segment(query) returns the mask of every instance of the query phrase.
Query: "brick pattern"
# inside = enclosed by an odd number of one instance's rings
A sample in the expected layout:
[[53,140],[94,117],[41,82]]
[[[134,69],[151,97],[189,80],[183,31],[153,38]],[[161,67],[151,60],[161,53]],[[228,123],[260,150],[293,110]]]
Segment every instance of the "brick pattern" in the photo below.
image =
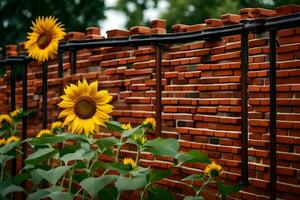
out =
[[[196,41],[188,44],[165,46],[162,64],[163,76],[163,113],[162,136],[179,139],[181,146],[181,150],[197,149],[206,152],[214,160],[220,163],[225,171],[223,176],[229,182],[239,180],[241,167],[240,148],[241,110],[240,77],[241,73],[240,36],[237,35],[223,38],[217,42]],[[48,104],[49,123],[57,118],[59,110],[56,104],[60,101],[59,97],[63,92],[64,84],[72,83],[84,77],[90,81],[98,80],[100,89],[107,89],[113,97],[114,112],[113,119],[122,122],[140,123],[145,117],[154,116],[155,102],[155,48],[151,46],[141,46],[137,47],[113,47],[86,49],[77,52],[77,74],[70,76],[70,67],[68,53],[64,54],[64,79],[57,78],[57,60],[49,61],[49,79]],[[277,127],[278,153],[278,197],[282,199],[296,199],[300,193],[300,80],[300,28],[278,31],[278,38],[280,45],[277,51],[278,55],[277,75],[278,119]],[[251,186],[227,199],[253,199],[257,200],[268,199],[269,161],[269,135],[268,131],[269,119],[269,91],[268,34],[249,34],[249,41],[249,116],[249,173]],[[177,24],[172,27],[173,32],[187,32],[237,23],[242,19],[249,18],[258,18],[290,14],[299,10],[298,6],[292,5],[278,8],[274,11],[263,9],[241,9],[241,15],[225,14],[219,19],[205,19],[206,24],[190,25]],[[42,99],[41,92],[41,63],[31,62],[28,71],[28,105],[30,109],[37,109],[41,111]],[[205,166],[201,164],[187,164],[181,168],[173,169],[174,177],[160,182],[176,192],[179,199],[193,192],[179,180],[184,176],[201,171]],[[127,30],[114,30],[108,31],[108,37],[127,37],[131,34],[142,34],[165,33],[166,24],[165,20],[153,20],[151,28],[138,26]],[[9,70],[5,77],[0,80],[0,107],[3,112],[8,110],[10,91]],[[170,167],[170,159],[162,157],[154,158],[148,154],[142,154],[142,165],[163,168]],[[92,27],[87,29],[87,33],[70,32],[67,39],[86,39],[101,38],[99,29]],[[28,121],[29,133],[30,137],[34,136],[41,127],[41,112],[37,116]],[[17,105],[21,106],[21,82],[17,82]],[[110,135],[103,130],[94,137],[102,137]],[[13,46],[9,46],[9,55],[15,55]],[[123,155],[133,155],[130,147]],[[207,196],[208,200],[216,197]]]

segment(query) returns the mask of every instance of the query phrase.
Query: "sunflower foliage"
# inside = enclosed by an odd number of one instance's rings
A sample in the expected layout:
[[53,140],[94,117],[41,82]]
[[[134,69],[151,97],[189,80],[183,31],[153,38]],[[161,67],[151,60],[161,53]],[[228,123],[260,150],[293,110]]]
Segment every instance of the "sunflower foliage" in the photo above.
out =
[[[166,198],[169,199],[174,199],[173,194],[168,190],[160,186],[158,182],[165,178],[172,176],[172,169],[183,165],[187,162],[208,164],[203,174],[195,174],[187,177],[183,180],[187,186],[192,187],[195,191],[195,196],[191,196],[184,198],[187,200],[195,200],[202,199],[200,193],[204,192],[207,185],[213,182],[217,183],[219,192],[224,199],[229,194],[239,191],[240,187],[234,186],[227,186],[219,180],[219,176],[222,172],[222,167],[211,161],[207,155],[199,151],[194,150],[184,153],[179,152],[179,142],[175,139],[170,138],[166,139],[159,137],[152,139],[147,135],[147,131],[155,129],[155,119],[147,119],[141,124],[135,127],[128,124],[122,124],[116,121],[110,121],[106,122],[107,129],[119,137],[113,136],[96,139],[91,135],[63,132],[48,134],[43,134],[38,137],[29,139],[26,141],[32,149],[32,153],[26,158],[24,167],[18,175],[13,180],[16,187],[21,190],[20,186],[24,185],[25,182],[30,182],[32,187],[23,188],[29,200],[48,198],[53,199],[73,199],[78,196],[84,199],[110,199],[114,200],[121,199],[121,195],[129,191],[134,191],[138,193],[141,200]],[[174,161],[168,169],[164,169],[158,170],[142,164],[142,156],[146,153],[151,155],[155,160],[157,156],[169,157]],[[131,156],[124,156],[124,152],[130,148],[131,152]],[[201,188],[194,184],[198,181],[203,181]],[[56,127],[55,131],[59,128],[64,129],[61,127]]]
[[22,187],[18,186],[12,182],[12,177],[10,177],[8,171],[6,167],[10,161],[16,158],[18,152],[22,153],[19,148],[20,144],[21,144],[20,139],[17,135],[17,127],[22,121],[23,117],[28,116],[31,112],[26,112],[21,109],[15,109],[14,111],[8,114],[1,114],[0,117],[0,199],[4,199],[4,198],[9,196],[13,192],[18,192],[23,191]]
[[[98,91],[98,83],[94,82],[89,85],[85,79],[76,85],[72,84],[65,88],[65,95],[60,96],[62,100],[58,105],[62,110],[58,118],[65,120],[53,122],[50,129],[44,129],[37,133],[35,137],[23,141],[31,148],[31,152],[24,161],[25,165],[16,177],[13,177],[13,184],[0,187],[2,199],[14,192],[24,191],[27,200],[33,200],[49,198],[54,200],[79,198],[84,199],[95,199],[118,200],[129,192],[135,191],[141,200],[174,199],[173,194],[159,183],[163,180],[171,176],[174,168],[178,168],[189,162],[194,163],[202,163],[207,165],[203,175],[194,175],[187,177],[186,181],[192,181],[186,185],[195,189],[195,196],[186,197],[186,200],[194,200],[201,199],[200,193],[204,192],[207,185],[213,182],[217,184],[219,192],[224,199],[228,194],[236,192],[241,188],[227,186],[218,179],[222,172],[222,167],[209,159],[207,155],[199,151],[180,152],[180,146],[177,139],[169,138],[153,137],[147,133],[155,131],[156,125],[155,118],[148,118],[138,125],[133,127],[130,123],[122,124],[117,121],[111,121],[109,115],[113,109],[110,103],[112,98],[105,89]],[[142,160],[146,157],[155,160],[161,157],[167,157],[170,162],[166,164],[164,169],[156,169],[146,160]],[[101,138],[95,138],[93,134],[99,132],[100,126],[106,128],[111,134]],[[200,188],[195,183],[199,180],[204,182]],[[2,120],[12,121],[4,116]],[[22,188],[25,184],[28,187]]]

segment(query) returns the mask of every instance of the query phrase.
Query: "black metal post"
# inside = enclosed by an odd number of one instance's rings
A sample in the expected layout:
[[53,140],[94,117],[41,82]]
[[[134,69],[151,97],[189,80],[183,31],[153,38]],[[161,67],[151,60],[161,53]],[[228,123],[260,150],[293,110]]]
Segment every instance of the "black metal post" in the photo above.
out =
[[[11,65],[11,107],[11,111],[14,111],[16,108],[16,71],[15,66]],[[14,176],[16,175],[16,158],[13,158],[11,164],[12,164],[11,169],[11,175]]]
[[[22,108],[25,113],[27,110],[27,61],[25,61],[22,72]],[[22,119],[22,140],[23,142],[26,138],[27,140],[27,118],[25,115]],[[22,158],[22,166],[24,165],[23,161],[25,160],[27,156],[25,155],[27,154],[26,143],[24,143],[26,142],[22,143],[22,153],[23,151]]]
[[242,122],[241,127],[241,154],[242,168],[241,172],[242,182],[243,185],[247,186],[249,185],[248,174],[248,33],[247,31],[243,31],[241,35],[241,118]]
[[270,76],[269,74],[270,82],[270,130],[269,128],[270,134],[270,146],[269,144],[270,150],[270,189],[269,187],[270,193],[270,198],[271,200],[275,200],[276,198],[277,184],[276,186],[277,178],[277,160],[276,156],[277,150],[276,151],[277,146],[276,137],[276,111],[277,107],[276,98],[276,35],[277,35],[276,31],[270,31],[270,38],[269,42],[270,52]]
[[47,82],[48,76],[47,77],[48,69],[48,63],[46,60],[43,64],[42,75],[42,94],[43,98],[42,109],[42,128],[45,129],[47,128],[47,94],[48,86]]
[[162,105],[162,73],[161,66],[163,50],[161,45],[157,45],[156,48],[156,105],[155,109],[156,113],[156,124],[157,122],[156,130],[156,134],[157,136],[161,135],[161,129],[162,123],[161,125]]
[[76,58],[77,60],[76,56],[77,52],[75,48],[71,48],[70,50],[70,54],[69,57],[70,55],[70,60],[71,74],[76,74]]
[[15,66],[12,65],[11,68],[11,111],[14,111],[16,107],[16,96],[15,98],[16,92],[16,79]]
[[61,78],[63,77],[63,58],[64,54],[63,56],[64,51],[59,49],[58,52],[58,77]]

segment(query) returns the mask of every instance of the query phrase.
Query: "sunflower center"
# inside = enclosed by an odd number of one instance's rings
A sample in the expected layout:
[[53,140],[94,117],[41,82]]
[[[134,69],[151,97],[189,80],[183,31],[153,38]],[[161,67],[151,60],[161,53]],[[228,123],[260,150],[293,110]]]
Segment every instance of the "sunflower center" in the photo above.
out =
[[83,119],[88,119],[92,117],[96,112],[96,104],[93,99],[87,96],[83,96],[79,98],[75,104],[74,109],[75,114],[80,118]]
[[40,49],[45,49],[51,42],[52,38],[50,33],[42,33],[38,38],[38,39],[37,43]]

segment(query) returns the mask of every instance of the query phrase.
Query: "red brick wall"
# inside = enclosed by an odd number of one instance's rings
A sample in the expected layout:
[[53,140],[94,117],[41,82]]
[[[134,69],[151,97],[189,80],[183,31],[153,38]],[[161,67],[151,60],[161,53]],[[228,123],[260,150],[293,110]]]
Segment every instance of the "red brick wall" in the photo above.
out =
[[[224,177],[229,181],[238,181],[240,177],[241,166],[240,149],[240,131],[241,127],[240,112],[240,73],[240,35],[222,38],[222,41],[214,42],[196,41],[192,43],[177,45],[164,46],[163,67],[163,121],[162,136],[176,138],[180,141],[182,151],[196,149],[206,152],[214,160],[220,163],[225,170]],[[60,101],[59,97],[63,92],[64,85],[84,77],[91,81],[98,80],[100,89],[107,89],[114,98],[113,104],[114,108],[113,119],[134,124],[142,121],[145,117],[154,116],[155,90],[155,48],[150,46],[84,49],[77,53],[77,74],[70,76],[70,67],[67,53],[64,57],[64,79],[57,78],[57,60],[49,61],[49,81],[48,102],[49,124],[58,117],[59,110],[56,104]],[[278,31],[278,38],[280,45],[277,51],[278,55],[277,80],[278,114],[277,131],[278,147],[278,197],[285,199],[296,199],[300,193],[300,51],[300,28]],[[249,35],[249,137],[249,168],[250,186],[232,197],[240,199],[268,199],[269,161],[269,135],[268,131],[269,119],[269,90],[268,33]],[[240,19],[266,17],[299,12],[299,6],[287,6],[278,8],[274,11],[262,9],[241,9],[241,15],[222,15],[221,20],[213,19],[204,20],[206,24],[190,25],[174,25],[171,29],[175,32],[188,32],[206,28],[238,23]],[[30,109],[41,109],[42,102],[41,89],[41,63],[30,63],[28,71],[28,103]],[[172,189],[181,197],[193,192],[180,182],[181,178],[192,173],[200,172],[204,166],[200,164],[188,164],[183,167],[174,170],[175,175],[170,179],[161,182]],[[134,27],[129,30],[114,30],[108,31],[108,37],[127,37],[131,34],[165,33],[165,21],[157,20],[152,22],[152,27]],[[0,80],[0,106],[2,112],[7,112],[9,103],[9,70],[7,76]],[[95,28],[88,28],[86,33],[70,32],[67,39],[85,39],[100,38],[99,29]],[[169,159],[165,158],[160,158],[154,161],[152,156],[145,154],[142,161],[143,165],[151,165],[163,168],[170,166]],[[41,112],[35,117],[29,120],[29,136],[35,136],[41,127]],[[17,82],[17,104],[21,107],[21,82]],[[15,54],[15,49],[11,47],[10,55]],[[131,154],[130,149],[123,154]],[[96,134],[100,137],[108,134]]]

